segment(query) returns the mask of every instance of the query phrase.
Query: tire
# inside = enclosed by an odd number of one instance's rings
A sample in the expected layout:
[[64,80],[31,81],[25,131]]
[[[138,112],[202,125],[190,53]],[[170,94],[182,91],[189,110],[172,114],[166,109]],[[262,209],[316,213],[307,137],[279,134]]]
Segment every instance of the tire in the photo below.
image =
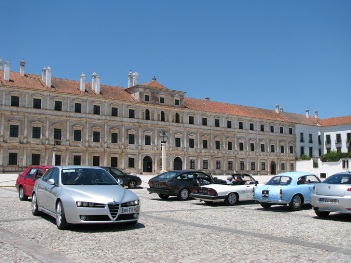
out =
[[26,196],[24,192],[24,189],[21,185],[19,188],[19,197],[20,201],[26,201],[28,200],[28,196]]
[[301,195],[297,194],[295,195],[294,195],[290,203],[289,204],[289,209],[292,211],[300,210],[302,206],[303,202]]
[[224,201],[225,204],[231,206],[236,205],[238,203],[239,197],[236,193],[229,193],[225,200]]
[[159,194],[159,197],[164,200],[169,198],[169,195],[163,194]]
[[273,204],[265,203],[260,203],[261,206],[265,209],[269,209],[272,205]]
[[315,212],[318,217],[325,218],[329,216],[330,212],[328,211],[321,211],[315,210]]
[[178,199],[184,201],[189,199],[189,197],[190,191],[188,189],[184,188],[179,192],[178,197]]
[[133,188],[131,189],[136,188],[137,184],[135,180],[130,180],[128,183],[128,188]]
[[57,205],[56,206],[56,224],[58,229],[62,230],[67,228],[69,224],[67,222],[65,216],[64,208],[61,201],[58,201]]
[[38,210],[37,197],[35,193],[33,193],[32,198],[31,207],[32,213],[34,216],[38,216],[40,215],[40,211]]

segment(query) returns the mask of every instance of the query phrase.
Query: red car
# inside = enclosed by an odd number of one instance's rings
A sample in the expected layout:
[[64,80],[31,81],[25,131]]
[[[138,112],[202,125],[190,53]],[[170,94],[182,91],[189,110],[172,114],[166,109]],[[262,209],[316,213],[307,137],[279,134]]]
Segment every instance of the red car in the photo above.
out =
[[36,179],[41,177],[46,171],[52,167],[53,166],[45,165],[34,165],[29,167],[26,170],[20,174],[19,175],[16,181],[16,187],[19,194],[19,198],[22,202],[23,201],[27,200],[29,196],[31,196]]

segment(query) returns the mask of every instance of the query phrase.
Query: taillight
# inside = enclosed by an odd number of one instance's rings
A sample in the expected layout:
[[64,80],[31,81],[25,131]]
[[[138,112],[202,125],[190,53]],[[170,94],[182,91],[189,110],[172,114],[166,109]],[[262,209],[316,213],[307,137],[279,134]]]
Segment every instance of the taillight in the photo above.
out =
[[163,188],[168,188],[168,184],[166,182],[162,182],[161,185]]
[[216,196],[217,194],[217,192],[213,189],[208,189],[208,193],[209,195]]
[[281,188],[280,191],[280,199],[282,199],[283,193]]
[[197,194],[198,193],[198,189],[197,188],[193,188],[195,189],[192,189],[192,193]]
[[148,184],[151,188],[153,184],[153,182],[152,181],[148,181]]
[[351,192],[351,188],[348,188],[347,191],[350,192]]

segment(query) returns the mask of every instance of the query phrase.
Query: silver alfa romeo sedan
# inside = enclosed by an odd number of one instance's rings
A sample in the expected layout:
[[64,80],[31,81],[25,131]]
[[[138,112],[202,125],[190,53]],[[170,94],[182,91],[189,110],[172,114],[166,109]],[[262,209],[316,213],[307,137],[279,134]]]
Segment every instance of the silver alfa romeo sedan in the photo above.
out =
[[119,186],[122,182],[117,180],[110,174],[100,167],[80,166],[55,166],[50,169],[40,178],[36,181],[32,195],[32,203],[31,207],[33,215],[38,216],[43,212],[55,218],[58,229],[66,229],[71,224],[94,224],[121,223],[136,224],[139,218],[140,204],[139,197],[131,191]]

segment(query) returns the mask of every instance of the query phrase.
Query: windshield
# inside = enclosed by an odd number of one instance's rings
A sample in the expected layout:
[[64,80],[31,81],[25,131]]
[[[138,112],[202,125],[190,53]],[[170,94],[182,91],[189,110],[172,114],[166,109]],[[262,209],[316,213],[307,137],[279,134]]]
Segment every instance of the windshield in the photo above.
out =
[[118,184],[114,178],[107,172],[103,169],[83,168],[74,168],[70,169],[63,169],[62,172],[61,180],[62,184],[67,185],[116,185]]
[[161,179],[168,179],[172,178],[176,175],[180,173],[178,172],[166,172],[164,173],[159,175],[158,178]]
[[351,174],[337,174],[333,175],[324,180],[324,182],[322,183],[335,184],[351,184]]
[[267,185],[289,185],[291,182],[291,177],[287,176],[274,176],[276,177],[272,177],[266,184]]

